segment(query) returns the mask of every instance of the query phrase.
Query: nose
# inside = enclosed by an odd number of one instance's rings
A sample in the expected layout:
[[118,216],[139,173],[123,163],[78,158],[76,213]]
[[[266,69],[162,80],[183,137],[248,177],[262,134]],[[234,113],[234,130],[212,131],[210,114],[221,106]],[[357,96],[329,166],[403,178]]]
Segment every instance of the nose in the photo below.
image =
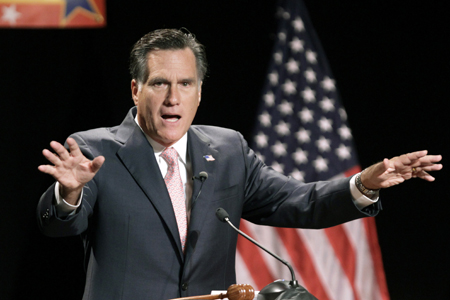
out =
[[165,102],[167,103],[165,104],[171,106],[178,105],[180,101],[180,94],[178,89],[176,85],[171,85],[168,91],[168,94]]

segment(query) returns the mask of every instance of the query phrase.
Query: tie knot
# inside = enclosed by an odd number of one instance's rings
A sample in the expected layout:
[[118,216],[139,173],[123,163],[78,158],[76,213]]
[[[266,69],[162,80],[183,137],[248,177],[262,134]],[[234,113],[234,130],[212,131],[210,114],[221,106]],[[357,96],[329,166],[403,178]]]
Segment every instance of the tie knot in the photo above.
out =
[[166,161],[169,165],[174,165],[178,157],[178,154],[176,150],[172,147],[168,148],[166,148],[161,154],[161,155]]

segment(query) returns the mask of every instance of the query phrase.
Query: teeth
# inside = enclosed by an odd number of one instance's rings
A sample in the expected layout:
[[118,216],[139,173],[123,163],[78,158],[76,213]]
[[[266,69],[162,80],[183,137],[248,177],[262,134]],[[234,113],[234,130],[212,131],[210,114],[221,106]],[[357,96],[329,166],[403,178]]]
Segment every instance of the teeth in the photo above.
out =
[[169,122],[174,122],[178,121],[178,118],[174,118],[176,117],[172,118],[166,118],[165,120]]

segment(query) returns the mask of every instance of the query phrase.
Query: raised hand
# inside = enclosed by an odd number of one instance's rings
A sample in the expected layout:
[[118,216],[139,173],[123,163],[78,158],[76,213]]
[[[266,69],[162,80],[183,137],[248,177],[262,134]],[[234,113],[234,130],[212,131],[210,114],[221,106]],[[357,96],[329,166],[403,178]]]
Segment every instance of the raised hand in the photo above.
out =
[[442,169],[442,164],[437,164],[443,157],[440,155],[427,155],[427,151],[423,150],[406,154],[389,159],[385,159],[381,162],[373,165],[363,171],[361,175],[361,180],[364,186],[369,189],[375,189],[386,188],[403,182],[406,180],[413,178],[420,178],[430,182],[436,179],[427,173],[430,171],[436,171]]
[[93,178],[106,159],[102,156],[98,156],[92,161],[86,158],[82,153],[76,141],[72,138],[68,138],[67,143],[69,147],[69,152],[64,146],[57,142],[53,141],[50,144],[51,148],[57,153],[55,154],[45,148],[42,153],[52,165],[41,165],[38,167],[39,171],[53,176],[60,184],[61,188],[60,192],[62,197],[70,204],[75,204],[81,193],[83,186]]

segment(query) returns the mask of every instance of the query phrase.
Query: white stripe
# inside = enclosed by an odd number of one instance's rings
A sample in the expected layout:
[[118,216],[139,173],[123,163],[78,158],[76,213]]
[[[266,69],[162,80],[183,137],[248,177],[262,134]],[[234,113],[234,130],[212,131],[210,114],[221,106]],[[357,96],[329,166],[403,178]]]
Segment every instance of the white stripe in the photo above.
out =
[[351,285],[336,256],[334,250],[330,244],[324,231],[320,230],[312,230],[298,229],[297,231],[302,239],[305,241],[305,245],[308,249],[317,273],[327,294],[330,296],[330,299],[341,300],[343,299],[348,300],[354,299]]
[[257,286],[253,280],[253,279],[242,257],[239,252],[238,250],[236,253],[236,283],[241,284],[249,284],[256,290]]

